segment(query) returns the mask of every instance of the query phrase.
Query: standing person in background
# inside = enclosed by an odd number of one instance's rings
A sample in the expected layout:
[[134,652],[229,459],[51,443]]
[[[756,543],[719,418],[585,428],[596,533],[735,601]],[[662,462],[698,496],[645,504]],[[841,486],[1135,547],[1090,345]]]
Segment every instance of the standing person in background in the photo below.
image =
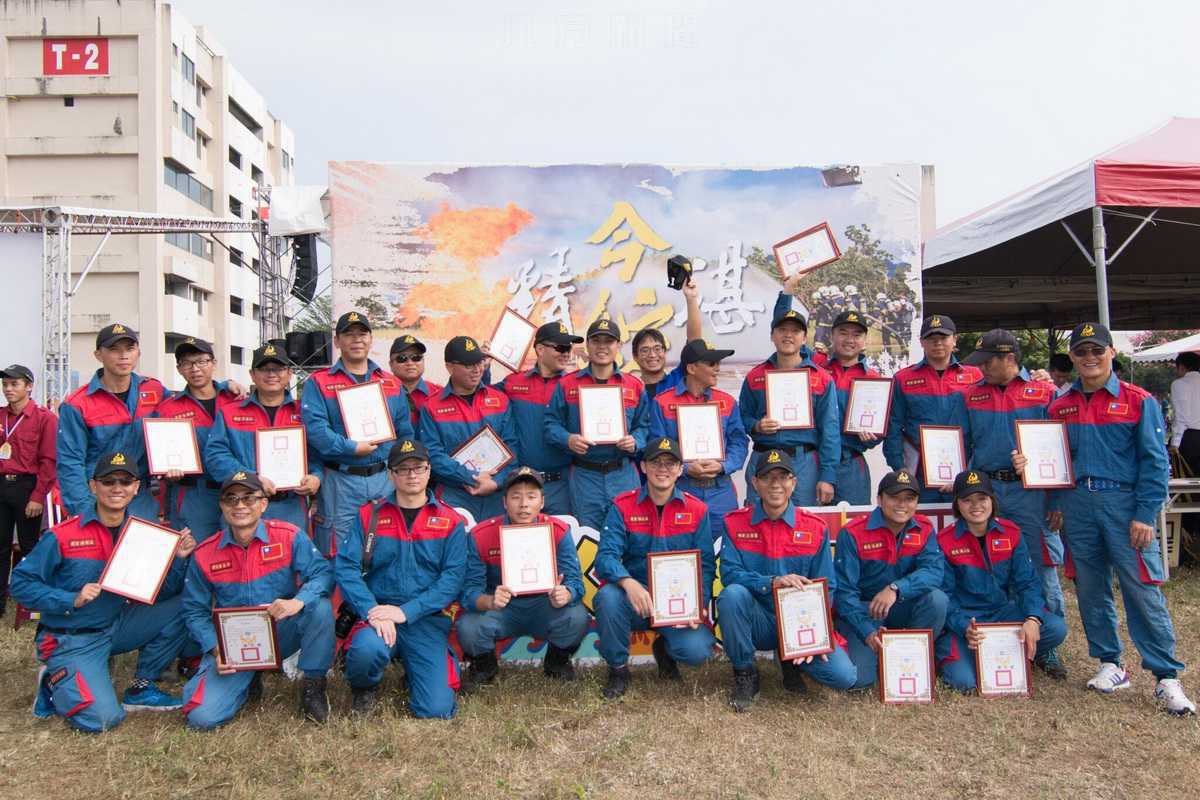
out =
[[1064,394],[1070,389],[1074,379],[1072,362],[1066,353],[1055,353],[1050,356],[1048,364],[1048,370],[1052,381],[1056,387],[1056,397]]
[[[643,381],[648,398],[652,400],[658,393],[677,387],[683,380],[682,363],[668,373],[666,367],[667,342],[665,337],[658,329],[644,328],[634,335],[631,346],[634,359],[638,365],[637,377]],[[702,337],[702,326],[698,287],[690,278],[682,289],[687,308],[685,343]]]
[[[1200,476],[1200,355],[1194,352],[1184,352],[1177,355],[1175,362],[1178,378],[1171,383],[1170,394],[1172,421],[1170,444],[1190,470],[1192,476]],[[1184,528],[1194,535],[1200,527],[1200,514],[1191,513],[1183,516]]]
[[[868,366],[864,353],[869,330],[865,318],[859,310],[843,311],[834,321],[831,333],[831,349],[824,366],[833,377],[839,404],[839,427],[843,427],[852,383],[859,378],[880,378],[879,373]],[[870,471],[865,459],[865,452],[881,444],[882,438],[872,433],[841,433],[841,457],[837,471],[833,503],[847,502],[852,505],[869,505],[871,501]]]
[[392,374],[402,383],[411,412],[412,424],[415,430],[419,422],[419,412],[429,399],[442,391],[444,386],[424,380],[426,346],[419,340],[410,334],[395,338],[390,348],[389,363]]

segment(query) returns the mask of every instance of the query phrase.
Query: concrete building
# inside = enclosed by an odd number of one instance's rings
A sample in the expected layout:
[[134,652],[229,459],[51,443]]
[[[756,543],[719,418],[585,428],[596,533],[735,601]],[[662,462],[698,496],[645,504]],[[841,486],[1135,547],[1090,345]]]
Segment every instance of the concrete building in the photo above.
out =
[[[147,212],[163,215],[257,218],[257,186],[293,185],[295,145],[291,130],[268,111],[266,101],[236,69],[210,31],[187,22],[170,4],[154,0],[8,0],[0,5],[0,205],[62,205]],[[246,381],[250,354],[259,342],[258,251],[251,234],[113,235],[72,302],[72,369],[84,383],[97,365],[93,356],[95,332],[116,320],[133,326],[141,333],[141,373],[160,377],[169,387],[182,388],[171,354],[176,343],[189,335],[213,341],[218,358],[217,375]],[[99,238],[79,236],[74,239],[72,269],[80,272]]]

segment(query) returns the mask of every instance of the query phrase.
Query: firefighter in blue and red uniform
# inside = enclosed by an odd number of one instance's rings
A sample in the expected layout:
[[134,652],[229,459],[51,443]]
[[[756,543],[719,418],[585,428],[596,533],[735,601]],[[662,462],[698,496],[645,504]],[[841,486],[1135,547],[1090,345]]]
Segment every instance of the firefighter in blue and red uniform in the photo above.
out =
[[[637,378],[616,368],[615,360],[620,348],[620,330],[616,322],[599,318],[588,327],[586,338],[589,366],[562,377],[552,396],[549,410],[545,417],[544,444],[572,457],[568,480],[572,511],[581,526],[600,530],[614,498],[640,485],[634,459],[644,446],[650,431],[650,407],[642,382]],[[610,384],[621,385],[626,434],[617,444],[592,444],[580,434],[579,387]]]
[[[811,351],[806,347],[807,323],[803,315],[794,310],[787,310],[773,319],[770,335],[776,352],[748,373],[742,385],[739,401],[743,426],[753,440],[753,452],[747,470],[754,472],[762,455],[772,449],[780,449],[792,457],[797,479],[793,502],[802,507],[832,502],[841,451],[841,424],[836,390],[831,375],[813,362]],[[781,421],[767,417],[766,394],[766,374],[772,370],[808,370],[812,404],[813,427],[807,429],[781,428]],[[752,487],[747,488],[747,504],[752,504],[756,498]]]
[[[655,328],[642,328],[632,337],[631,350],[638,367],[635,375],[643,382],[647,396],[651,401],[660,393],[673,390],[683,383],[684,369],[681,363],[668,371],[666,367],[668,342],[662,332]],[[687,307],[685,342],[703,338],[699,287],[689,278],[681,289]]]
[[[1069,355],[1079,377],[1070,390],[1051,402],[1047,416],[1067,425],[1076,488],[1057,492],[1051,499],[1051,528],[1062,522],[1067,553],[1067,574],[1074,579],[1090,655],[1102,664],[1087,686],[1106,694],[1129,686],[1131,680],[1121,664],[1121,647],[1112,588],[1113,571],[1120,586],[1130,637],[1141,656],[1143,667],[1158,678],[1154,697],[1167,712],[1179,715],[1195,714],[1195,706],[1186,696],[1177,675],[1185,666],[1176,656],[1174,627],[1160,585],[1164,578],[1162,559],[1154,526],[1167,494],[1169,472],[1165,426],[1159,404],[1147,391],[1118,379],[1112,369],[1115,355],[1110,332],[1100,323],[1083,323],[1071,333]],[[1014,468],[1025,469],[1025,459],[1014,454]]]
[[[523,466],[511,473],[504,486],[505,513],[475,525],[468,538],[467,571],[460,601],[463,611],[456,624],[458,642],[469,663],[463,682],[463,692],[492,682],[499,671],[496,646],[501,639],[526,635],[547,642],[542,668],[547,676],[568,681],[576,678],[571,659],[588,632],[590,617],[582,602],[584,587],[574,540],[566,522],[542,513],[545,498],[541,473],[527,466]],[[510,588],[502,584],[500,529],[504,526],[550,524],[555,548],[557,584],[549,593],[514,596]]]
[[353,695],[352,708],[357,715],[370,712],[377,705],[377,688],[389,663],[398,659],[403,661],[413,715],[421,717],[451,718],[456,710],[455,691],[459,684],[456,658],[447,641],[452,623],[449,608],[461,594],[466,568],[467,534],[461,517],[429,493],[429,454],[421,443],[407,438],[396,443],[389,455],[388,468],[395,491],[391,498],[362,505],[348,534],[339,534],[334,576],[344,599],[345,609],[359,618],[347,638],[344,670]]
[[494,472],[472,470],[451,456],[487,425],[515,456],[519,449],[508,398],[503,392],[483,382],[486,356],[476,340],[468,336],[456,336],[445,345],[444,358],[449,378],[448,384],[420,410],[419,437],[428,450],[438,499],[447,505],[469,511],[475,523],[496,515],[503,509],[500,487],[517,464],[511,462]]
[[427,349],[423,343],[409,333],[393,340],[390,348],[389,365],[392,373],[402,384],[410,408],[412,424],[415,431],[419,423],[419,412],[429,399],[439,394],[444,386],[424,379],[425,365],[424,359]]
[[[734,676],[730,703],[736,711],[749,710],[759,692],[759,675],[754,663],[755,650],[775,650],[779,645],[774,593],[776,587],[802,588],[816,579],[826,579],[831,602],[836,581],[828,530],[823,520],[796,507],[790,500],[796,478],[790,457],[778,449],[764,454],[753,477],[759,499],[753,506],[738,509],[726,516],[720,563],[722,589],[715,602],[725,650],[732,664]],[[821,657],[780,662],[784,689],[800,694],[807,691],[802,674],[806,672],[820,683],[844,691],[856,682],[856,670],[843,644],[835,638],[835,651]]]
[[[182,702],[158,689],[155,682],[184,646],[186,634],[179,608],[187,558],[195,548],[195,540],[185,532],[179,542],[174,560],[152,606],[101,590],[99,581],[139,489],[133,453],[116,452],[102,455],[96,462],[88,488],[95,500],[82,513],[50,529],[12,572],[11,595],[24,606],[42,614],[34,641],[38,659],[44,665],[39,673],[33,713],[38,717],[63,716],[74,728],[97,733],[117,726],[130,709],[177,709]],[[109,656],[139,650],[133,682],[118,702],[109,671]]]
[[206,341],[189,337],[176,346],[174,353],[178,372],[187,384],[185,389],[167,395],[155,409],[154,416],[171,419],[187,419],[192,422],[205,473],[198,475],[184,475],[179,471],[166,472],[166,516],[169,524],[176,529],[189,528],[199,542],[216,530],[221,522],[218,502],[220,483],[212,474],[203,458],[206,444],[214,423],[224,409],[239,402],[238,396],[230,390],[226,382],[214,382],[213,377],[215,359],[212,345]]
[[102,365],[86,385],[70,394],[60,406],[57,442],[57,475],[67,513],[78,515],[87,510],[95,500],[88,488],[88,480],[101,454],[120,450],[129,460],[129,467],[139,480],[139,492],[130,505],[130,514],[149,520],[158,519],[158,504],[151,492],[141,420],[151,415],[164,396],[164,387],[157,379],[141,376],[134,372],[140,353],[138,333],[120,322],[103,327],[97,334],[95,357]]
[[[895,471],[905,466],[907,446],[919,452],[919,429],[921,425],[955,426],[966,429],[967,418],[964,394],[969,391],[983,378],[977,367],[961,364],[953,354],[957,341],[955,323],[949,316],[931,315],[923,320],[920,335],[920,343],[924,351],[924,358],[918,363],[899,370],[893,378],[893,397],[888,430],[884,444],[884,454],[889,466]],[[950,502],[951,494],[935,489],[921,488],[920,502]],[[969,464],[971,455],[969,448],[965,455]]]
[[906,469],[885,474],[879,484],[877,508],[868,515],[849,522],[838,534],[835,550],[836,583],[833,588],[837,630],[844,638],[858,674],[854,688],[869,687],[876,681],[880,632],[884,627],[930,629],[935,640],[943,629],[948,599],[940,588],[943,577],[943,563],[932,524],[927,517],[916,514],[918,494],[916,477]]
[[[679,360],[686,377],[677,387],[660,392],[652,401],[651,435],[679,440],[677,410],[680,406],[713,403],[718,405],[724,445],[724,459],[713,458],[688,462],[678,488],[702,500],[709,508],[709,520],[715,540],[724,532],[724,516],[739,506],[736,490],[733,484],[733,474],[742,468],[746,460],[748,443],[736,400],[730,395],[716,388],[720,371],[720,361],[732,355],[735,351],[715,349],[703,339],[695,339],[685,344]],[[716,443],[711,443],[712,453],[716,454]]]
[[[698,549],[701,562],[701,614],[707,617],[715,571],[714,543],[705,503],[677,488],[683,467],[678,443],[668,438],[653,438],[644,448],[642,465],[647,478],[647,486],[617,495],[604,522],[594,563],[596,574],[604,582],[593,601],[599,636],[597,646],[609,669],[603,697],[611,701],[624,695],[631,680],[628,659],[632,632],[649,630],[653,602],[647,587],[648,553]],[[681,680],[677,661],[695,667],[711,657],[715,640],[708,623],[657,628],[652,650],[661,679]]]
[[509,397],[518,449],[517,453],[520,463],[540,471],[544,477],[545,514],[570,515],[572,511],[567,481],[571,458],[570,452],[559,448],[545,446],[545,421],[554,391],[572,360],[573,345],[584,342],[583,338],[573,335],[562,322],[549,322],[539,327],[535,335],[534,350],[537,361],[529,372],[508,374],[497,386]]
[[[851,383],[860,378],[881,378],[880,374],[869,367],[863,354],[867,341],[868,328],[865,316],[858,310],[842,311],[832,322],[830,353],[823,361],[814,356],[813,361],[826,368],[832,375],[837,392],[841,421],[843,429],[848,408]],[[868,505],[871,501],[870,471],[864,453],[882,443],[882,437],[868,433],[843,433],[841,439],[841,457],[837,471],[833,503],[847,502],[852,505]]]
[[395,440],[375,444],[355,441],[347,437],[337,398],[337,389],[373,381],[381,384],[397,440],[413,438],[414,434],[408,405],[402,385],[394,376],[377,365],[369,356],[373,337],[370,324],[365,314],[353,310],[340,316],[336,324],[334,341],[342,355],[330,368],[312,373],[305,384],[301,398],[302,416],[308,438],[310,462],[324,467],[324,477],[318,497],[319,519],[314,527],[316,544],[322,553],[329,553],[334,530],[340,533],[350,528],[358,506],[387,494],[389,484],[386,472],[387,456]]
[[997,517],[998,505],[991,480],[984,471],[970,470],[958,474],[954,486],[954,513],[958,521],[937,533],[937,542],[945,562],[941,589],[948,599],[944,633],[936,641],[936,657],[941,678],[960,692],[976,689],[975,650],[981,637],[973,623],[1021,623],[1027,657],[1057,680],[1064,680],[1068,673],[1058,664],[1047,660],[1068,634],[1064,617],[1046,608],[1039,580],[1022,546],[1022,531],[1018,523]]
[[[292,377],[287,355],[270,342],[254,351],[251,362],[251,377],[254,389],[246,399],[224,407],[209,435],[204,454],[206,468],[215,479],[223,482],[237,472],[254,473],[257,469],[257,431],[278,427],[303,426],[301,404],[288,390]],[[270,503],[264,516],[268,519],[285,521],[295,526],[307,535],[309,531],[309,508],[311,500],[321,486],[321,468],[310,454],[307,474],[303,477],[301,486],[295,489],[279,491],[270,480],[259,475]]]
[[199,670],[183,689],[184,711],[189,727],[211,729],[230,721],[251,695],[261,693],[261,671],[229,671],[221,660],[212,609],[265,605],[274,622],[278,656],[283,659],[300,650],[299,667],[304,676],[301,692],[301,710],[307,719],[324,723],[330,711],[326,691],[326,674],[333,662],[335,642],[330,596],[333,582],[332,568],[304,532],[288,522],[264,518],[268,503],[263,484],[256,474],[239,470],[222,483],[218,499],[225,519],[219,531],[196,548],[187,574],[181,610],[190,634],[205,654]]

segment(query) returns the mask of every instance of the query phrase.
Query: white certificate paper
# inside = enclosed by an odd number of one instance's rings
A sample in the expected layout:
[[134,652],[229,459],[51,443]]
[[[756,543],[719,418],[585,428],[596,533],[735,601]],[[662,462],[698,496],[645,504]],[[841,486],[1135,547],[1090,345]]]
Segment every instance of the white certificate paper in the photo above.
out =
[[840,258],[840,251],[828,223],[822,223],[774,245],[773,249],[779,267],[784,279],[800,273],[806,273]]
[[514,595],[546,593],[552,590],[557,582],[555,548],[551,524],[501,526],[499,533],[501,568],[501,583],[512,591]]
[[930,631],[885,630],[881,635],[880,673],[879,680],[881,700],[885,703],[928,703],[933,701],[932,637]]
[[336,390],[336,394],[347,438],[356,442],[379,443],[396,439],[394,429],[382,386],[377,380]]
[[[186,474],[202,474],[203,470],[193,423],[190,419],[143,418],[143,429],[150,474],[161,475],[173,470],[179,470]],[[131,473],[137,470],[131,466]]]
[[253,607],[213,609],[214,626],[217,630],[221,659],[226,666],[238,671],[267,670],[276,669],[280,662],[276,638],[275,624],[264,606]]
[[450,456],[474,474],[487,471],[493,475],[513,460],[514,456],[501,439],[490,426],[486,425]]
[[537,326],[511,309],[505,307],[490,340],[489,355],[506,367],[513,371],[518,371],[523,360],[536,335]]
[[135,517],[129,517],[100,578],[99,584],[103,590],[147,604],[153,604],[175,556],[175,552],[181,535],[177,532]]
[[620,385],[590,385],[578,387],[578,397],[581,429],[580,434],[592,444],[615,444],[626,435],[623,389]]
[[287,426],[283,427],[262,429],[255,431],[256,443],[256,463],[259,476],[271,480],[279,491],[299,488],[307,470],[305,430],[302,426]]
[[779,422],[781,429],[806,429],[814,427],[812,398],[810,381],[811,373],[806,369],[798,370],[772,370],[765,373],[766,416]]
[[723,429],[721,423],[720,406],[717,402],[691,405],[680,405],[676,408],[680,450],[684,462],[707,460],[723,461],[725,457]]
[[1025,656],[1025,646],[1017,636],[1023,627],[1019,624],[982,624],[975,627],[985,637],[976,651],[977,683],[979,694],[986,697],[1015,695],[1028,696],[1030,692],[1028,663]]
[[883,436],[887,432],[892,394],[892,379],[859,378],[851,382],[843,428],[845,433],[869,433]]
[[1024,488],[1069,488],[1074,486],[1073,471],[1065,423],[1057,421],[1030,421],[1018,420],[1015,424],[1016,429],[1017,449],[1029,460],[1023,476]]
[[829,653],[834,650],[830,624],[830,610],[826,580],[819,580],[809,584],[803,588],[781,587],[775,589],[775,595],[780,657],[785,660]]
[[923,426],[919,426],[921,460],[923,472],[923,482],[925,486],[935,488],[946,488],[952,486],[956,476],[965,469],[965,456],[962,429],[956,426]]
[[700,586],[701,563],[699,550],[650,553],[648,557],[649,588],[652,598],[652,609],[651,626],[656,627],[698,623],[702,622],[700,604],[701,600]]

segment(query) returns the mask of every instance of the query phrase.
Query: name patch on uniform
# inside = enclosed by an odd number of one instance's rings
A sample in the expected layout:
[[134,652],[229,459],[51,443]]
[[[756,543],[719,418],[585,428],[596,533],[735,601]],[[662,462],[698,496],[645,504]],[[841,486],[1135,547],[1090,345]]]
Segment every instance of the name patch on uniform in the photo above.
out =
[[676,512],[674,515],[674,520],[675,524],[688,524],[692,523],[693,517],[692,513],[688,512]]
[[500,547],[494,547],[488,549],[487,554],[489,558],[499,558],[501,553]]
[[958,547],[950,550],[950,556],[968,556],[972,554],[971,548],[967,547]]
[[456,410],[454,406],[438,406],[440,407],[435,407],[434,412],[436,414],[450,414],[455,413]]
[[813,543],[813,534],[811,531],[801,530],[793,530],[793,543],[808,545]]
[[903,386],[908,387],[912,387],[921,386],[926,383],[926,379],[924,378],[905,379]]
[[883,542],[868,542],[861,545],[861,550],[866,551],[878,550],[883,548]]
[[1071,415],[1075,415],[1079,413],[1079,406],[1069,406],[1067,407],[1056,409],[1056,416],[1063,417]]
[[209,572],[214,573],[224,571],[233,568],[233,560],[226,560],[213,563],[209,568]]
[[283,543],[277,542],[261,546],[261,560],[265,562],[281,559],[284,556]]
[[93,538],[86,538],[82,539],[70,539],[67,544],[68,548],[77,548],[92,547],[96,546],[96,540]]
[[507,386],[506,390],[510,392],[523,393],[528,393],[530,389],[529,385],[513,383]]
[[630,523],[649,523],[650,521],[649,516],[643,515],[630,515],[629,520]]
[[969,400],[972,402],[980,402],[988,400],[991,396],[990,393],[982,393],[982,394],[969,395]]
[[432,516],[427,519],[426,526],[432,529],[448,529],[450,526],[450,519],[445,517]]
[[759,533],[753,530],[748,531],[742,531],[734,534],[736,539],[752,540],[756,540],[760,538]]
[[66,677],[68,673],[67,667],[62,667],[46,678],[48,687],[52,689]]

